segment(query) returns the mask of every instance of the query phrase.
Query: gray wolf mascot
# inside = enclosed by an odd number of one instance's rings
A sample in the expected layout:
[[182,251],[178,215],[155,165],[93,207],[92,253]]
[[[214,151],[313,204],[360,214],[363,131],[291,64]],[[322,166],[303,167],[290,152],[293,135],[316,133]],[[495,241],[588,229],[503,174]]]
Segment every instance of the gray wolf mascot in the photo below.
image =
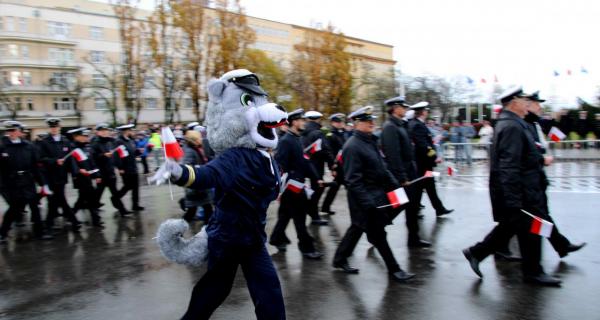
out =
[[204,166],[181,165],[169,159],[149,181],[159,184],[169,179],[180,186],[200,189],[215,188],[216,209],[204,230],[189,240],[182,237],[188,225],[181,220],[170,220],[160,226],[157,237],[161,251],[170,261],[190,265],[207,264],[207,271],[194,287],[188,309],[182,319],[208,319],[214,311],[230,293],[238,266],[242,268],[255,308],[257,319],[285,319],[285,310],[278,276],[265,246],[266,211],[270,203],[277,198],[280,187],[279,167],[267,150],[276,147],[278,140],[275,129],[286,122],[287,114],[281,106],[268,102],[266,92],[260,87],[258,76],[244,69],[229,71],[219,79],[211,80],[208,85],[209,101],[206,120],[209,143],[219,156]]

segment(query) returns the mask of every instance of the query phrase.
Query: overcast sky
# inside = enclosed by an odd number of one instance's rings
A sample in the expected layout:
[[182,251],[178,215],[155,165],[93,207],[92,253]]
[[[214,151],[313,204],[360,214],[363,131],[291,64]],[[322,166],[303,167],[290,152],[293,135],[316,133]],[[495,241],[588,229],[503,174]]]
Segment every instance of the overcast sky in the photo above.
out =
[[[267,19],[306,26],[311,26],[318,22],[325,24],[330,22],[347,35],[393,45],[396,67],[404,73],[412,75],[433,74],[447,77],[458,76],[469,77],[476,81],[475,87],[483,92],[490,89],[496,75],[501,85],[522,84],[527,88],[540,89],[543,96],[560,96],[562,103],[574,103],[576,95],[592,102],[600,84],[600,47],[598,35],[600,28],[600,1],[588,0],[451,0],[403,0],[397,1],[371,0],[367,1],[351,0],[306,0],[300,1],[278,0],[241,0],[249,15]],[[155,0],[142,0],[142,6],[151,7]],[[481,84],[480,78],[485,78],[489,84]],[[587,70],[588,74],[580,72],[582,67]],[[553,76],[555,70],[561,74],[557,77]],[[567,76],[567,70],[571,70],[572,76]]]

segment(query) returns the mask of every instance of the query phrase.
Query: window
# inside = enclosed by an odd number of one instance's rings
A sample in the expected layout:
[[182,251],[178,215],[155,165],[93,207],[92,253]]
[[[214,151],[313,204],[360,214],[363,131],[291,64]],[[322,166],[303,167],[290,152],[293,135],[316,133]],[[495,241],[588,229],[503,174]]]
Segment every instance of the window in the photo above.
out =
[[10,57],[17,57],[19,56],[19,52],[18,47],[16,44],[9,44],[8,47],[8,53]]
[[53,72],[51,76],[50,83],[54,85],[57,85],[63,87],[68,87],[70,88],[74,86],[76,81],[75,73],[65,72]]
[[10,77],[9,72],[5,71],[2,71],[2,84],[5,85],[10,85]]
[[144,88],[151,88],[155,87],[155,80],[154,76],[145,76],[144,79]]
[[3,17],[0,16],[0,30],[3,30],[4,28],[4,22]]
[[24,85],[24,80],[21,72],[17,71],[12,71],[10,74],[10,84],[14,86],[19,86]]
[[15,110],[22,110],[22,101],[21,97],[15,97],[14,100],[14,106]]
[[29,58],[29,47],[26,45],[21,45],[21,57],[24,58]]
[[157,99],[155,98],[147,98],[146,97],[145,102],[146,109],[156,109],[157,107]]
[[72,62],[74,59],[74,53],[72,49],[60,48],[49,48],[48,51],[49,60],[59,62],[65,63],[66,62]]
[[23,84],[28,86],[31,85],[32,85],[32,77],[30,72],[22,72],[22,74]]
[[90,26],[89,30],[90,34],[90,38],[94,39],[99,40],[103,38],[103,29],[100,27]]
[[57,97],[59,98],[54,98],[53,101],[54,110],[74,110],[74,105],[73,100],[72,98],[64,97]]
[[49,21],[48,24],[48,29],[49,35],[53,36],[56,38],[64,39],[70,36],[71,25],[67,23]]
[[27,19],[25,18],[19,18],[19,31],[22,32],[27,32]]
[[103,85],[107,82],[106,81],[105,77],[101,74],[92,74],[92,84],[98,86]]
[[193,108],[193,99],[191,98],[185,98],[184,103],[184,108],[190,109]]
[[103,63],[105,59],[105,52],[101,51],[91,51],[90,54],[90,59],[92,63]]
[[34,108],[33,103],[33,99],[31,98],[27,98],[26,103],[27,110],[32,111],[33,111]]
[[7,55],[7,46],[4,44],[0,44],[0,57],[3,57]]
[[8,31],[14,31],[15,29],[14,22],[14,18],[12,17],[7,17],[5,18],[6,20],[5,29]]
[[289,32],[285,30],[283,30],[275,29],[263,26],[255,25],[250,24],[252,25],[248,25],[257,33],[255,34],[266,36],[284,38],[288,38],[289,36]]
[[107,104],[105,99],[103,98],[95,98],[95,109],[99,110],[103,110],[107,109]]

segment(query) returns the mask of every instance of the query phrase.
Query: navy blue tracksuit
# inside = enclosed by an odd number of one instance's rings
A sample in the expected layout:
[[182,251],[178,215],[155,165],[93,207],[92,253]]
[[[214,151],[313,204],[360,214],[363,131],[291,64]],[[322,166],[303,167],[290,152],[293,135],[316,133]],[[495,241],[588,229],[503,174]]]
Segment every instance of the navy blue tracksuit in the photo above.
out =
[[245,148],[232,148],[225,151],[206,165],[198,167],[183,165],[183,172],[177,184],[196,189],[215,188],[215,200],[216,208],[207,225],[209,255],[207,272],[194,287],[189,307],[182,319],[208,319],[214,311],[225,299],[231,290],[238,266],[242,267],[255,308],[257,319],[285,319],[285,311],[280,284],[274,267],[265,247],[266,235],[265,230],[267,209],[270,203],[277,198],[280,183],[279,178],[279,169],[276,163],[266,152],[262,153],[258,150]]

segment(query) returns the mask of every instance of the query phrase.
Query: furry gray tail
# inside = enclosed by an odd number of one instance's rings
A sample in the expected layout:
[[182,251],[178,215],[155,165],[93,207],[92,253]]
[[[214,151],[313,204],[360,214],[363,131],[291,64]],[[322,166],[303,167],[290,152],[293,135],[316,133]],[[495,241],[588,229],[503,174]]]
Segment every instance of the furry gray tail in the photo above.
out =
[[201,266],[206,263],[208,256],[208,240],[204,226],[199,233],[189,239],[182,237],[189,228],[188,223],[182,219],[168,219],[159,226],[157,233],[157,242],[162,255],[169,261],[190,266]]

